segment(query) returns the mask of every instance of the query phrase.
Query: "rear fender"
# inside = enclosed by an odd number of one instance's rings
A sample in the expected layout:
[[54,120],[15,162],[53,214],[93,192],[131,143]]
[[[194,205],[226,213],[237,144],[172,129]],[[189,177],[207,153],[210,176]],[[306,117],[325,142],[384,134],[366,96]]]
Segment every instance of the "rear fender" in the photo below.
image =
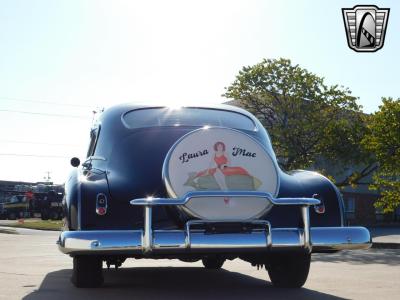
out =
[[[326,227],[330,226],[335,227],[344,225],[343,214],[343,201],[339,191],[336,187],[329,179],[318,173],[309,171],[299,170],[288,174],[281,172],[281,179],[280,190],[277,198],[290,197],[313,197],[314,195],[324,203],[325,207],[325,213],[319,214],[311,206],[310,211],[310,223],[311,227]],[[269,214],[264,217],[269,220],[274,227],[298,227],[301,223],[301,215],[299,210],[293,207],[273,207]]]
[[97,195],[101,193],[105,195],[109,203],[111,199],[109,192],[106,173],[101,171],[89,171],[84,175],[78,170],[74,170],[65,186],[65,194],[63,204],[66,223],[69,230],[79,230],[86,229],[92,225],[99,224],[99,228],[101,228],[101,223],[107,218],[107,214],[109,214],[109,208],[105,216],[99,216],[96,212],[96,203]]

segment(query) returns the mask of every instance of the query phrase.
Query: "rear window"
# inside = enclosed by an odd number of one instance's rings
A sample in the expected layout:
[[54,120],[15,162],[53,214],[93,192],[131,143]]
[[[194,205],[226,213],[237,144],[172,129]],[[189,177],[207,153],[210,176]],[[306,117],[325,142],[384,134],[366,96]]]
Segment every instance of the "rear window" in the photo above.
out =
[[229,111],[213,109],[193,108],[182,108],[178,109],[162,108],[152,108],[148,109],[142,109],[136,110],[126,113],[123,117],[124,122],[127,127],[133,129],[138,128],[164,126],[218,126],[239,129],[243,130],[254,131],[256,127],[254,122],[248,117],[239,113]]

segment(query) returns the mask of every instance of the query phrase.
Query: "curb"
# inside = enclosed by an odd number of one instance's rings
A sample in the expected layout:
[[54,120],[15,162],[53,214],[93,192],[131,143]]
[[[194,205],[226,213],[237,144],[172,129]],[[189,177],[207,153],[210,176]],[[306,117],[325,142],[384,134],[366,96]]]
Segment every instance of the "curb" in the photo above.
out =
[[389,243],[375,242],[372,244],[372,248],[377,249],[400,249],[400,243]]

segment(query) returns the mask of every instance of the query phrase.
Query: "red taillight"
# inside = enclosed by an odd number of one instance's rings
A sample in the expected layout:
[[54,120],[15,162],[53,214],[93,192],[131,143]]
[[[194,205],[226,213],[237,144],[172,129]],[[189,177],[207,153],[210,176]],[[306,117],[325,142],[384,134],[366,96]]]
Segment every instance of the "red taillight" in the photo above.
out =
[[97,210],[97,214],[100,215],[104,215],[106,213],[106,209],[102,207],[99,207]]
[[105,215],[107,212],[107,198],[105,194],[101,193],[99,193],[96,198],[96,213],[99,215]]
[[318,199],[319,201],[320,199],[320,204],[318,205],[314,205],[314,211],[318,214],[324,214],[325,212],[325,207],[323,199],[318,194],[314,194],[313,197],[314,198]]
[[315,211],[320,214],[326,213],[325,212],[325,207],[322,203],[322,205],[319,205],[315,206]]

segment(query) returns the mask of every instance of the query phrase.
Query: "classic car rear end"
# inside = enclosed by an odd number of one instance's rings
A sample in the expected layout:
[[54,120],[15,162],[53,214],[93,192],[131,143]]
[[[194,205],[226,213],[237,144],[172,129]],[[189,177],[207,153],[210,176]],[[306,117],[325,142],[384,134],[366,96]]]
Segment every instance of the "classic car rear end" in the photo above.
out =
[[[58,242],[61,251],[72,256],[74,260],[73,283],[79,287],[99,286],[102,282],[102,262],[119,267],[126,258],[175,258],[190,262],[201,259],[206,268],[220,268],[226,259],[240,258],[258,266],[265,266],[275,286],[300,287],[307,280],[312,252],[333,252],[346,249],[365,249],[370,247],[370,233],[363,227],[343,227],[343,203],[339,192],[329,180],[315,172],[297,171],[287,174],[280,170],[267,133],[258,120],[246,111],[229,106],[169,108],[162,107],[119,105],[104,112],[98,124],[91,132],[91,139],[86,162],[72,172],[67,182],[64,204],[66,226]],[[73,159],[72,164],[78,167],[80,161]]]

